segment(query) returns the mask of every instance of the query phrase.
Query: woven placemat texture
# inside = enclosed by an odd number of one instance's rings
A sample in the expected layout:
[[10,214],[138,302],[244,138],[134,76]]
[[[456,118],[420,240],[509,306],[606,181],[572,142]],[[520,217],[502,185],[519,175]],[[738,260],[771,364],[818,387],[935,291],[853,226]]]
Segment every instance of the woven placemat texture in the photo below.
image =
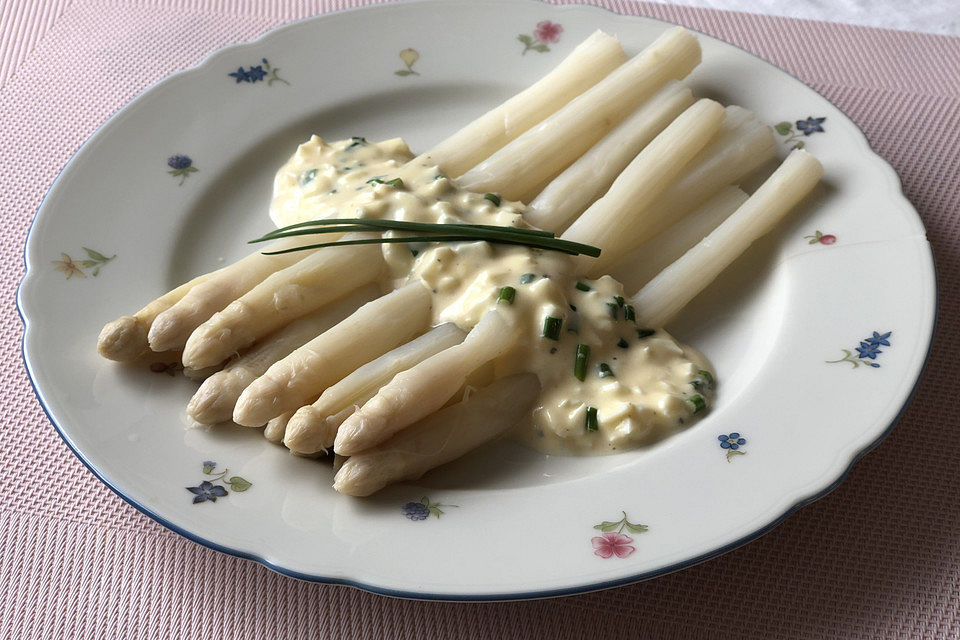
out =
[[202,548],[162,528],[133,509],[97,481],[67,449],[42,412],[21,364],[21,328],[12,294],[23,273],[23,241],[35,211],[58,171],[95,128],[136,94],[168,74],[190,66],[224,44],[250,39],[285,21],[363,3],[230,0],[64,0],[55,3],[8,0],[0,12],[0,284],[8,294],[0,318],[0,401],[3,407],[0,500],[0,638],[509,638],[960,638],[960,420],[952,402],[960,326],[960,39],[624,1],[595,2],[616,11],[678,22],[730,41],[783,67],[825,95],[862,127],[875,149],[899,171],[907,195],[921,213],[935,250],[939,269],[940,316],[932,357],[912,404],[886,443],[861,461],[832,495],[807,507],[754,543],[705,564],[645,583],[582,596],[519,603],[455,604],[400,601],[343,588],[297,582],[254,564]]

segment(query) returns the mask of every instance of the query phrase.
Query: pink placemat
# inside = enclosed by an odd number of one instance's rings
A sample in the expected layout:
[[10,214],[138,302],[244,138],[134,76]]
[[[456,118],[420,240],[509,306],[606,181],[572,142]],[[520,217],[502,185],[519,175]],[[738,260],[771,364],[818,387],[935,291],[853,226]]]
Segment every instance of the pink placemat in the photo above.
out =
[[37,0],[0,2],[0,252],[0,282],[11,297],[0,313],[0,392],[2,407],[0,522],[0,638],[502,638],[960,638],[960,422],[954,399],[960,324],[960,39],[614,0],[594,2],[623,13],[658,17],[699,29],[739,45],[787,69],[832,100],[862,127],[876,150],[894,166],[924,220],[937,255],[941,299],[938,331],[925,377],[898,427],[881,447],[861,461],[832,495],[806,508],[754,543],[705,564],[645,583],[582,596],[519,603],[455,604],[398,601],[345,588],[297,582],[249,562],[207,550],[166,530],[134,510],[90,475],[54,432],[33,395],[20,360],[21,327],[11,296],[23,272],[22,244],[35,210],[59,169],[98,125],[142,89],[226,44],[249,39],[282,22],[364,2],[217,0]]

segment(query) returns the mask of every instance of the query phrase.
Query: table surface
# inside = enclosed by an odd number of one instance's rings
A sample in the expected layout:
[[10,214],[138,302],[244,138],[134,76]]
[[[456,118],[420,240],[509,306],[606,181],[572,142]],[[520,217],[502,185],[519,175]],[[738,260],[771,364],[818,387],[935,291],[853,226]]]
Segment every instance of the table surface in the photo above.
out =
[[[387,637],[666,638],[960,638],[960,473],[960,420],[951,405],[960,324],[960,39],[947,37],[620,0],[594,0],[614,10],[678,22],[735,43],[780,65],[828,97],[860,124],[876,150],[901,174],[906,194],[921,213],[937,257],[941,310],[932,356],[912,403],[886,442],[860,462],[832,495],[806,507],[761,539],[720,558],[653,581],[582,596],[519,603],[455,604],[398,601],[345,588],[303,583],[274,574],[263,567],[197,546],[146,519],[93,478],[58,438],[35,399],[21,364],[19,319],[12,303],[0,308],[0,396],[3,407],[0,500],[0,637],[245,638]],[[163,76],[192,65],[224,44],[250,39],[283,22],[363,1],[145,0],[55,0],[29,4],[4,2],[0,10],[0,211],[3,215],[0,282],[11,295],[23,272],[22,245],[33,214],[57,172],[94,129],[133,96]]]

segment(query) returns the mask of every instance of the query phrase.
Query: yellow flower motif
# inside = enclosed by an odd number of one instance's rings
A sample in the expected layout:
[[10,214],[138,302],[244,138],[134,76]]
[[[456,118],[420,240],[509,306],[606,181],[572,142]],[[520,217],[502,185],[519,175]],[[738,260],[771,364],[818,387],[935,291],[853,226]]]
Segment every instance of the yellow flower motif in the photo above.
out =
[[75,275],[86,279],[86,275],[82,270],[72,259],[69,255],[61,252],[61,260],[50,261],[55,265],[55,270],[63,272],[68,280]]
[[419,54],[416,50],[411,48],[408,48],[401,51],[399,55],[400,58],[408,68],[412,66],[419,58]]

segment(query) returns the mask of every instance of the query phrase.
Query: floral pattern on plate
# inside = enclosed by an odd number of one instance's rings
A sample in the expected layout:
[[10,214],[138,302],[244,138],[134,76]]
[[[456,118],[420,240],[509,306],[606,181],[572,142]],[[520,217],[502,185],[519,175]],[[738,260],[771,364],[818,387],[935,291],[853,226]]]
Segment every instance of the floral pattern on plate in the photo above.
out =
[[431,502],[427,496],[423,496],[418,502],[411,501],[404,504],[401,508],[401,512],[404,516],[413,521],[421,521],[426,520],[431,514],[438,518],[445,513],[440,507],[450,508],[455,508],[459,505],[445,504],[437,502]]
[[177,186],[182,186],[187,177],[192,173],[199,171],[193,164],[193,160],[188,156],[180,154],[175,154],[167,159],[168,173],[173,176],[181,178]]
[[806,143],[802,138],[807,137],[816,133],[825,132],[822,125],[826,118],[824,117],[809,117],[802,120],[798,120],[793,123],[786,121],[779,122],[773,127],[779,135],[784,136],[784,142],[789,144],[792,143],[791,149],[801,149],[805,147]]
[[747,453],[740,448],[747,443],[746,439],[742,437],[740,433],[736,432],[732,432],[728,434],[722,434],[717,437],[721,448],[726,450],[726,458],[729,463],[733,457],[737,455],[744,455]]
[[626,558],[633,554],[637,549],[633,545],[634,539],[623,531],[635,534],[639,534],[648,531],[649,527],[643,524],[633,523],[628,520],[627,514],[623,510],[621,519],[617,521],[604,521],[592,527],[602,532],[600,536],[591,537],[591,544],[594,550],[594,555],[606,559],[613,557]]
[[237,83],[247,83],[254,84],[258,82],[265,81],[268,86],[272,86],[276,82],[280,82],[289,86],[291,83],[279,76],[278,73],[280,69],[271,65],[266,58],[261,58],[261,64],[256,65],[252,65],[247,68],[242,66],[238,67],[237,71],[226,74],[234,78]]
[[547,20],[538,22],[532,34],[519,34],[517,38],[525,47],[522,52],[522,56],[531,50],[540,53],[550,52],[549,43],[557,43],[563,31],[562,25]]
[[418,60],[420,56],[417,50],[411,48],[407,48],[400,51],[399,57],[404,64],[406,68],[395,71],[395,75],[400,76],[420,75],[413,67]]
[[65,253],[61,253],[61,259],[51,261],[57,271],[64,273],[67,280],[75,276],[82,278],[87,278],[87,269],[92,277],[97,277],[102,267],[116,258],[116,253],[112,256],[108,257],[97,251],[84,247],[82,248],[87,255],[87,259],[75,260],[69,255]]
[[229,495],[228,486],[235,492],[246,492],[253,484],[240,476],[225,477],[230,470],[216,471],[217,462],[205,460],[202,464],[202,472],[206,475],[211,476],[210,480],[203,480],[198,486],[185,487],[193,496],[193,505],[208,501],[215,502],[219,498]]
[[[889,339],[893,331],[889,331],[882,334],[874,330],[871,336],[863,339],[853,350],[843,349],[844,357],[837,360],[829,361],[825,361],[828,363],[837,363],[846,362],[851,364],[854,369],[862,365],[868,366],[874,368],[878,368],[882,365],[876,362],[878,355],[883,353],[879,346],[890,346]],[[857,353],[856,357],[853,352]]]
[[819,230],[815,230],[814,234],[806,235],[803,237],[808,240],[808,244],[813,245],[813,244],[832,245],[836,243],[837,237],[832,234],[824,234]]

